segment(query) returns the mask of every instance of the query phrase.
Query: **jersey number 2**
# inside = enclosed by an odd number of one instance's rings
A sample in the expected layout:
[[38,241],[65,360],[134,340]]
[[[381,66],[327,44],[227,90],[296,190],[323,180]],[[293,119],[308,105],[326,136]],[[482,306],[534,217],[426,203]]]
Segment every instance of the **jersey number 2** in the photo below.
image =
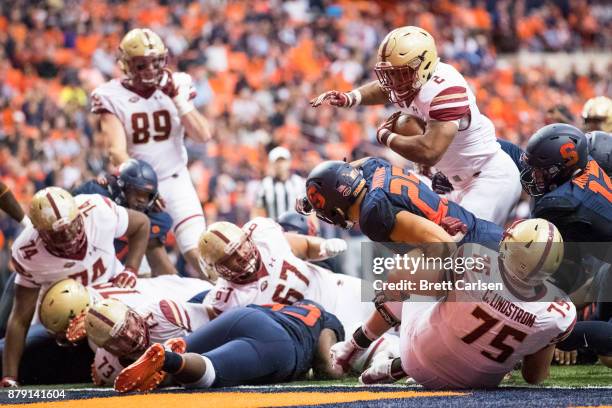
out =
[[[501,352],[497,356],[484,350],[480,353],[490,360],[500,363],[504,363],[514,351],[514,348],[504,342],[509,335],[517,341],[522,342],[525,338],[527,334],[507,325],[503,325],[497,336],[491,341],[490,345]],[[471,344],[486,333],[488,333],[499,321],[478,306],[472,311],[472,315],[478,319],[483,320],[483,323],[471,332],[460,339],[467,344]]]
[[[144,112],[140,112],[132,114],[131,121],[134,144],[143,144],[148,143],[151,137],[150,121],[148,113]],[[163,141],[169,138],[171,131],[171,118],[170,113],[166,110],[160,110],[152,113],[153,131],[154,131],[153,138],[154,141]]]

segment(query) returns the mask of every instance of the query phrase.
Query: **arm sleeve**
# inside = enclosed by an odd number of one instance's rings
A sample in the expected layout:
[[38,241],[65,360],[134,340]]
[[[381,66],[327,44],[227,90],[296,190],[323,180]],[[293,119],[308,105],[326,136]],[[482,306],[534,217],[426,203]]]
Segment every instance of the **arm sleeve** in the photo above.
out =
[[100,205],[106,212],[109,208],[112,216],[108,217],[110,223],[112,219],[113,224],[112,229],[114,238],[118,238],[122,236],[126,233],[129,223],[129,218],[127,210],[123,207],[119,206],[112,201],[108,198],[97,195],[92,195],[92,197],[100,197],[98,198],[104,202],[101,203],[96,201],[96,205]]

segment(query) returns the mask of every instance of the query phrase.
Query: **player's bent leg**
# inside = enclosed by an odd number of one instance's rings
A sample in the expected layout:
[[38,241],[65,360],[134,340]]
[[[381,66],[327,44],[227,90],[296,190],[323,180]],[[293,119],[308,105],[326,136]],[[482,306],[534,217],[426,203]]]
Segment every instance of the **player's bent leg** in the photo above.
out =
[[499,225],[504,225],[510,213],[518,201],[522,190],[520,182],[520,175],[516,166],[508,155],[500,150],[481,170],[481,174],[468,184],[449,195],[449,199],[453,200],[472,213],[478,218],[489,221]]

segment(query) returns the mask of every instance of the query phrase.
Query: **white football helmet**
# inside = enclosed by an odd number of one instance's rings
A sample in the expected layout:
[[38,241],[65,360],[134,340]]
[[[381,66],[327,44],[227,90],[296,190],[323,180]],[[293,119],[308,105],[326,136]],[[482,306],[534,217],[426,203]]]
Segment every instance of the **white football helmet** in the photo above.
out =
[[518,221],[508,228],[505,232],[499,248],[499,255],[508,276],[513,281],[523,286],[534,287],[539,285],[558,269],[564,255],[564,246],[562,237],[555,225],[544,219],[528,219]]

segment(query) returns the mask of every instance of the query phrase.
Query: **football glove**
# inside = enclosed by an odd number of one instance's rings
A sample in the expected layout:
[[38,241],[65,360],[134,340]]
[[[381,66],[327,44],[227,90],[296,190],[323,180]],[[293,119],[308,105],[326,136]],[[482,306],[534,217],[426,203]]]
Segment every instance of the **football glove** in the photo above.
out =
[[399,357],[394,359],[384,357],[375,359],[367,370],[363,372],[359,378],[360,383],[365,384],[386,384],[393,383],[402,378],[407,376],[401,366],[401,361]]
[[331,258],[336,256],[346,251],[347,249],[347,243],[343,239],[334,238],[328,239],[322,242],[320,249],[319,256],[326,258]]
[[307,197],[296,198],[295,209],[295,211],[302,215],[308,215],[312,213],[314,209],[308,200]]
[[115,276],[111,281],[115,287],[128,288],[134,288],[136,284],[137,278],[136,272],[133,268],[129,267],[125,267],[123,271]]
[[345,373],[349,372],[356,364],[367,350],[374,340],[370,338],[366,335],[363,327],[359,327],[349,339],[335,344],[330,348],[330,352],[332,360],[332,365],[335,367],[340,367],[343,371]]
[[76,343],[82,340],[86,337],[85,319],[87,312],[81,312],[80,314],[70,320],[70,322],[65,334],[67,340],[73,343]]
[[457,218],[451,217],[444,217],[440,223],[440,225],[449,235],[454,236],[459,233],[466,234],[467,232],[467,225]]
[[447,177],[443,173],[438,171],[433,175],[432,180],[432,190],[438,194],[446,194],[454,190],[454,188]]
[[17,387],[20,385],[19,384],[15,378],[11,376],[4,376],[0,382],[0,387],[5,388]]
[[326,101],[328,101],[329,105],[340,107],[350,108],[354,106],[359,105],[361,101],[361,94],[355,91],[352,91],[347,93],[333,90],[322,93],[318,96],[310,101],[311,107],[318,107]]
[[393,130],[395,123],[398,118],[402,113],[401,111],[397,111],[390,116],[384,123],[379,126],[376,135],[378,143],[383,145],[389,147],[390,141],[390,136],[394,133]]
[[[160,90],[171,98],[176,106],[179,116],[183,116],[188,113],[196,109],[190,99],[191,87],[190,81],[177,79],[170,69],[164,69],[164,75],[163,75],[159,85]],[[187,74],[176,74],[179,75],[184,76]]]

